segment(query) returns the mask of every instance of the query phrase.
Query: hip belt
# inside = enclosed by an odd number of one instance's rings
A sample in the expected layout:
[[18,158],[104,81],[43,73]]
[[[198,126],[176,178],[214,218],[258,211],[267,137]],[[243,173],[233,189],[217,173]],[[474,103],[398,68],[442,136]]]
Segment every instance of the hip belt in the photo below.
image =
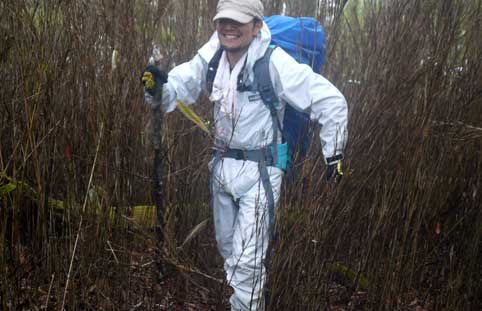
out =
[[232,158],[238,160],[251,161],[259,163],[262,163],[266,166],[273,166],[283,170],[286,170],[288,162],[291,160],[288,154],[288,148],[287,143],[277,144],[277,149],[276,162],[274,155],[274,149],[272,145],[270,145],[266,148],[252,150],[234,149],[228,149],[224,151],[215,150],[215,157],[226,158]]
[[242,160],[247,161],[247,160],[260,163],[264,161],[265,165],[269,166],[273,166],[273,157],[268,149],[247,150],[237,149],[229,149],[224,152],[220,152],[220,156],[223,158],[232,158],[238,160]]
[[[267,148],[253,150],[229,149],[225,151],[215,150],[214,155],[213,170],[222,159],[223,158],[232,158],[237,160],[252,161],[258,163],[258,167],[262,183],[266,194],[268,207],[268,213],[269,233],[271,238],[273,238],[275,231],[275,207],[274,196],[271,184],[267,167],[272,166],[285,170],[289,160],[288,153],[287,144],[277,144],[277,152],[276,161],[274,161],[274,149],[271,145]],[[211,177],[211,183],[214,181]]]

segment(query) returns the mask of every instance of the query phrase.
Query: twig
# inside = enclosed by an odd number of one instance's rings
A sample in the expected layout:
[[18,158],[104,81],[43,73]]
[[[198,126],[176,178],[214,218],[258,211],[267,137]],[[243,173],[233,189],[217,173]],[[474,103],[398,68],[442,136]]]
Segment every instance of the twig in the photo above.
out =
[[482,128],[480,127],[473,126],[462,122],[461,121],[449,122],[433,120],[432,123],[439,126],[445,126],[460,127],[464,127],[464,128],[476,131],[478,131],[482,132]]
[[62,306],[61,310],[64,310],[67,291],[73,266],[73,262],[75,257],[77,247],[82,227],[83,221],[83,217],[86,207],[88,200],[88,196],[91,186],[94,172],[100,147],[100,142],[103,135],[103,123],[101,127],[95,155],[90,175],[87,189],[84,200],[81,217],[80,218],[79,227],[77,233],[73,251],[71,259],[68,273],[63,296]]
[[112,253],[117,264],[119,264],[118,258],[117,257],[113,249],[109,240],[107,240],[107,243]]
[[224,284],[224,281],[222,280],[209,275],[195,269],[190,268],[176,262],[168,258],[164,258],[164,261],[176,267],[176,268],[185,272],[196,274],[208,279],[219,283],[220,284]]
[[46,301],[44,306],[46,310],[47,309],[48,309],[49,298],[51,293],[51,290],[52,288],[55,275],[56,274],[52,274],[52,277],[49,288],[47,295]]
[[152,264],[156,262],[152,260],[148,262],[141,265],[142,269],[143,268]]
[[[32,155],[40,146],[50,135],[53,131],[53,130],[57,128],[61,121],[59,121],[51,128],[50,128],[46,135],[40,139],[40,140],[32,149],[29,154],[25,157],[24,156],[23,163],[17,169],[17,171],[21,171],[26,164],[28,159],[32,156]],[[21,141],[19,140],[18,144],[16,145],[12,154],[12,156],[7,163],[5,168],[4,171],[6,172],[11,162],[14,158],[13,155],[16,151],[18,146],[19,146]]]

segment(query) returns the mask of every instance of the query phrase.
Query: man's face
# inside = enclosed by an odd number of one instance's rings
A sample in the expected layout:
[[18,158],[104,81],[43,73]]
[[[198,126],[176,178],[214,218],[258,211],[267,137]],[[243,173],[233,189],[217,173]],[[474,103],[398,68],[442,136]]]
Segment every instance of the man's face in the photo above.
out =
[[250,43],[259,32],[262,26],[262,22],[250,22],[246,24],[243,24],[233,20],[222,18],[216,21],[216,28],[221,45],[227,52],[234,52],[232,53],[242,52],[246,51],[249,47]]

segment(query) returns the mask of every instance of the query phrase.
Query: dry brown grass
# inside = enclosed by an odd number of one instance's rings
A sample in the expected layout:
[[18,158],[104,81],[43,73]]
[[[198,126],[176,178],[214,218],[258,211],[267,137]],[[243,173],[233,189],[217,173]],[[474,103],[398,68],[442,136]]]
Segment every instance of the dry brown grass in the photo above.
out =
[[[475,310],[481,308],[482,170],[482,26],[482,4],[480,0],[365,1],[363,9],[353,7],[352,0],[341,14],[346,1],[322,1],[315,15],[325,24],[328,36],[328,54],[323,74],[344,91],[350,106],[349,144],[346,152],[345,177],[337,188],[324,183],[320,146],[314,146],[302,170],[306,186],[287,185],[278,213],[279,235],[270,271],[271,310],[321,310],[331,302],[334,283],[345,287],[347,296],[360,291],[368,292],[362,306],[351,307],[368,310],[406,310],[412,302],[431,310]],[[74,258],[66,299],[69,309],[129,309],[141,302],[140,309],[153,309],[166,300],[151,282],[152,233],[128,220],[132,205],[150,204],[150,170],[152,157],[146,125],[151,115],[142,104],[142,89],[138,80],[154,42],[160,42],[172,65],[189,59],[212,32],[211,18],[217,1],[70,1],[52,1],[8,1],[0,3],[0,73],[3,81],[0,91],[0,201],[0,276],[0,307],[6,310],[32,309],[43,304],[58,309],[63,299],[70,260]],[[194,226],[209,216],[206,164],[211,154],[206,137],[178,113],[168,115],[164,131],[167,216],[167,246],[172,259],[190,269],[222,278],[221,266],[212,241],[211,226],[182,250],[176,249]],[[191,292],[217,297],[219,285],[186,270],[174,273],[178,283],[170,289],[177,299],[188,299]],[[281,11],[281,1],[264,1],[272,14]],[[211,105],[204,101],[195,111],[209,118]],[[80,229],[79,248],[73,255],[73,246],[82,216],[85,221]],[[87,189],[90,169],[94,168],[93,186]],[[89,197],[85,213],[78,203]],[[97,163],[92,164],[100,141]],[[292,7],[310,11],[309,5]],[[113,67],[112,52],[119,54]]]

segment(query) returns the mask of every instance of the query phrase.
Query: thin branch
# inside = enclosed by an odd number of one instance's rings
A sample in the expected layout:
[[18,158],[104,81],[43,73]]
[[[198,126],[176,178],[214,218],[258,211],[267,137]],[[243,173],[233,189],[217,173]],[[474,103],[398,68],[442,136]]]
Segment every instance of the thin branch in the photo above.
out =
[[84,200],[81,217],[80,218],[79,226],[74,246],[73,252],[71,258],[70,264],[63,296],[62,306],[61,310],[64,310],[67,292],[72,271],[73,267],[73,263],[76,253],[78,243],[83,223],[83,217],[87,204],[89,195],[89,191],[91,187],[95,168],[100,147],[101,139],[103,135],[103,129],[104,125],[101,124],[100,132],[98,141],[95,155],[91,171],[88,185]]

